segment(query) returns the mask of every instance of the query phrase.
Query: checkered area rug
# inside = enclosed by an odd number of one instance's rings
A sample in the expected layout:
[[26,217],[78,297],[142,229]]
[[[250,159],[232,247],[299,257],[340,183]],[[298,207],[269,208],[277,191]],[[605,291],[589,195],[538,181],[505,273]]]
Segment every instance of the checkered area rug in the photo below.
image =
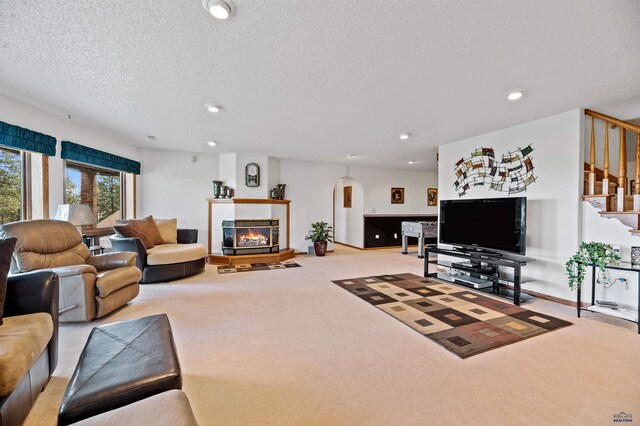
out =
[[301,267],[302,266],[292,261],[284,261],[286,262],[263,263],[241,264],[225,266],[218,266],[218,274],[224,274],[240,272],[258,271],[269,270],[286,269],[290,268]]
[[571,325],[566,321],[519,307],[505,301],[467,290],[463,287],[428,279],[409,273],[403,274],[365,277],[332,281],[339,286],[397,319],[462,358],[466,358],[490,350]]

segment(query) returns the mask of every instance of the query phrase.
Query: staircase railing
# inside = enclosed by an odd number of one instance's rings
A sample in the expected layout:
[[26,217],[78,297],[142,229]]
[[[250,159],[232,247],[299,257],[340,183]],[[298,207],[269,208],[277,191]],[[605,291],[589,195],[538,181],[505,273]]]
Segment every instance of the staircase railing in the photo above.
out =
[[[610,128],[618,127],[620,132],[619,143],[619,164],[617,182],[617,186],[615,189],[615,211],[625,211],[625,202],[627,199],[627,161],[626,138],[626,130],[636,133],[635,175],[633,205],[633,211],[640,211],[640,126],[594,111],[586,109],[585,114],[591,117],[591,130],[589,164],[588,186],[585,189],[588,195],[597,195],[610,196],[610,175],[609,132]],[[596,147],[595,124],[596,120],[605,121],[604,144],[603,175],[601,194],[596,194]]]

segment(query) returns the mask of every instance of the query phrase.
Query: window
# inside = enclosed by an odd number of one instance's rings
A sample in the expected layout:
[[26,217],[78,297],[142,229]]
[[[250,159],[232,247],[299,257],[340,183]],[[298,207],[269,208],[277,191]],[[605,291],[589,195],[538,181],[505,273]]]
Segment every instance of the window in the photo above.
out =
[[100,168],[70,161],[66,161],[65,165],[66,171],[64,189],[64,199],[66,204],[87,204],[91,206],[96,221],[96,225],[83,226],[82,230],[86,235],[94,237],[94,245],[101,245],[106,248],[110,247],[108,239],[103,236],[113,234],[113,227],[118,219],[134,217],[135,213],[133,208],[134,202],[133,198],[135,183],[135,178],[134,174]]
[[20,220],[22,216],[22,162],[20,152],[4,148],[0,148],[0,223],[3,224]]
[[0,224],[21,220],[45,218],[45,212],[48,217],[48,195],[45,190],[48,186],[48,157],[41,154],[0,147]]

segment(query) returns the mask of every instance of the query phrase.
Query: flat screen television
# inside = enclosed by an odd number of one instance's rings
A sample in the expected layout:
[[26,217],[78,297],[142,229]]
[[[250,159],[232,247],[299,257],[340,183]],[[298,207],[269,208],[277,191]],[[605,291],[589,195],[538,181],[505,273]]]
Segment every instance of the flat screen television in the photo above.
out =
[[476,199],[468,200],[444,200],[440,202],[439,228],[439,243],[450,245],[489,251],[514,253],[524,255],[526,250],[526,198],[522,197],[512,198]]

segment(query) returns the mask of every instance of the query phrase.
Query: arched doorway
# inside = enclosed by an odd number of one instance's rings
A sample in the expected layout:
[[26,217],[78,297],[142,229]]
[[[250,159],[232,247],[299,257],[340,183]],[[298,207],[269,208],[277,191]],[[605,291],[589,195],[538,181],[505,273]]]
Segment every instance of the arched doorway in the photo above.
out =
[[334,187],[334,238],[335,242],[358,248],[363,248],[364,194],[363,188],[360,182],[351,177],[346,176],[338,179]]

